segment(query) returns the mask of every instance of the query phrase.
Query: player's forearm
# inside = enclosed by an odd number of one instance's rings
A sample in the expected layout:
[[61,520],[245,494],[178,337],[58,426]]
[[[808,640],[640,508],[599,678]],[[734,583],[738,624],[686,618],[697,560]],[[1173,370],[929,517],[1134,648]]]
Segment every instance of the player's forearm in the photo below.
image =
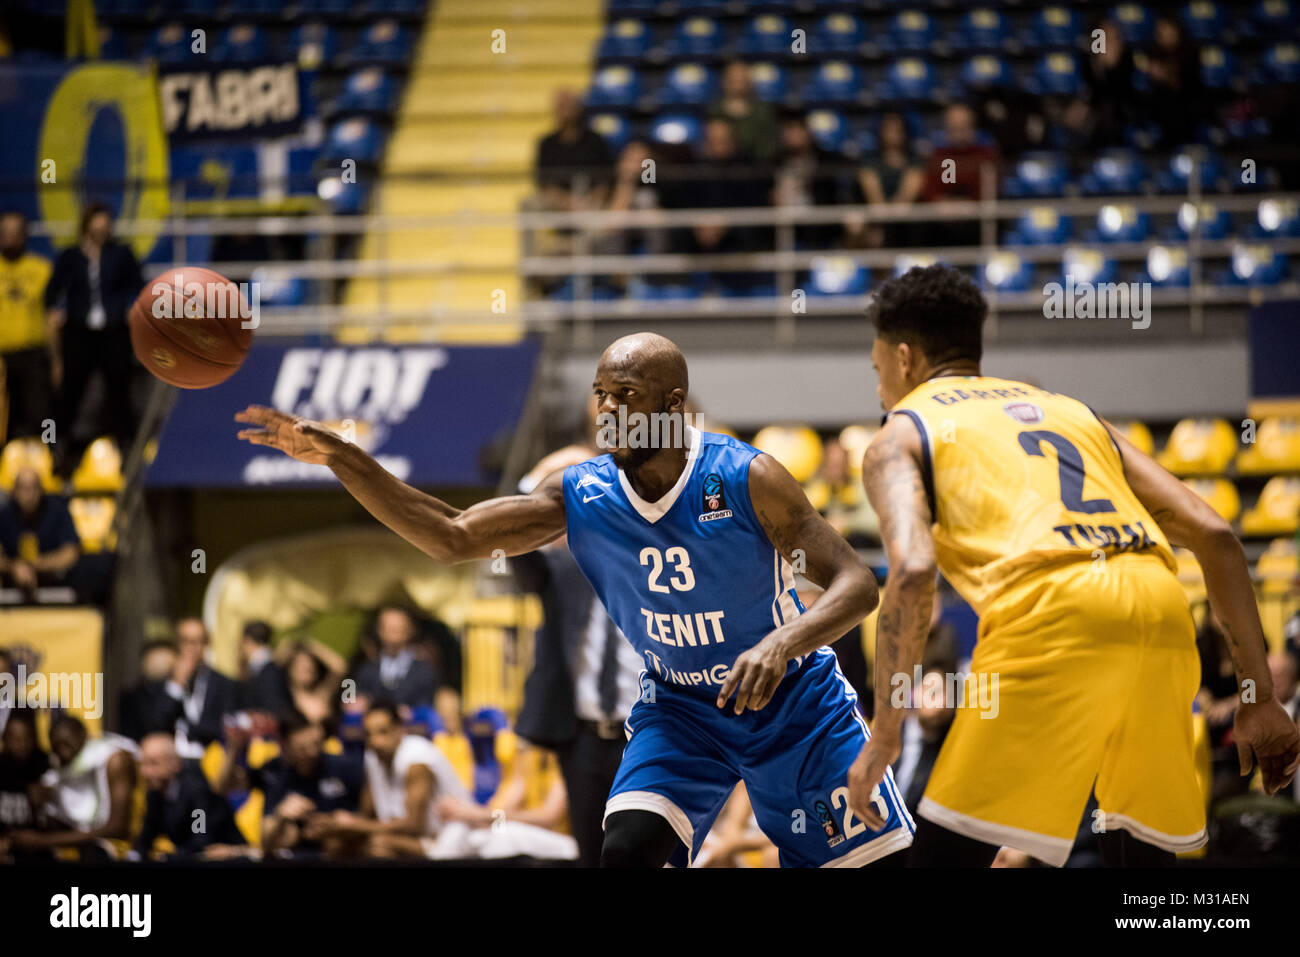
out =
[[67,545],[48,553],[39,556],[33,564],[36,570],[43,573],[60,574],[71,568],[77,560],[81,551],[74,545]]
[[873,575],[867,568],[860,566],[839,569],[811,609],[791,621],[783,631],[788,657],[793,658],[810,653],[823,646],[833,643],[859,624],[879,603],[879,590]]
[[935,582],[933,570],[908,571],[901,569],[887,577],[878,620],[873,684],[875,705],[871,734],[881,737],[897,737],[900,733],[908,701],[894,702],[896,677],[902,675],[910,683],[916,667],[920,664],[929,629],[933,606]]
[[1273,690],[1265,643],[1253,586],[1244,552],[1238,539],[1230,530],[1221,530],[1197,542],[1192,549],[1204,575],[1210,606],[1225,626],[1226,639],[1239,683],[1253,681],[1255,700],[1262,702],[1272,698]]
[[355,445],[346,445],[330,457],[329,466],[348,492],[373,516],[386,526],[439,562],[454,563],[468,557],[460,554],[452,519],[460,512],[445,503],[402,482],[386,470],[375,460]]

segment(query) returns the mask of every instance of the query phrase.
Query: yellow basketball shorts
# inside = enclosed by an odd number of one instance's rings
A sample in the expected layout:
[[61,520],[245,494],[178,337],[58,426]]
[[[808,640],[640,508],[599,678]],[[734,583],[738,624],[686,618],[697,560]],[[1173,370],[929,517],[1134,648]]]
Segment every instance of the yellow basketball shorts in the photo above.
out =
[[1053,572],[999,599],[983,616],[967,687],[980,689],[980,706],[959,706],[918,809],[920,816],[956,832],[989,843],[1013,847],[1058,867],[1067,860],[1093,785],[1099,805],[1094,831],[1125,829],[1139,839],[1174,853],[1192,851],[1205,844],[1205,809],[1194,766],[1192,708],[1200,677],[1193,625],[1182,588],[1164,564],[1152,556],[1122,555]]

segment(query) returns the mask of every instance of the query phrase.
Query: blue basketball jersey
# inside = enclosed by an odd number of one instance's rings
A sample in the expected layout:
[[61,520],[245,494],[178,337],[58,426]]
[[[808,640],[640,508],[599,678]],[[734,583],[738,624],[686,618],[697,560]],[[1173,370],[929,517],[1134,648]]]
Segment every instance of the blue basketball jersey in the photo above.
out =
[[[768,538],[752,509],[748,488],[749,466],[759,450],[728,436],[691,429],[687,431],[690,444],[685,468],[676,485],[656,502],[642,501],[609,454],[566,468],[563,483],[569,549],[612,618],[643,658],[646,673],[660,682],[714,700],[737,656],[804,610],[796,594],[793,569]],[[787,676],[802,663],[802,657],[790,664]]]

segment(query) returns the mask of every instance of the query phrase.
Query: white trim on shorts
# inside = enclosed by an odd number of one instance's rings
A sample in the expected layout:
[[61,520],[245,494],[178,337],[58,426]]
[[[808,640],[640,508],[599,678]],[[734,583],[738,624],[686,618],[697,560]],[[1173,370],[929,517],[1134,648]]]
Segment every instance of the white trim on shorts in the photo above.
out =
[[1073,838],[1067,839],[1046,835],[1007,825],[993,823],[960,813],[938,804],[928,797],[923,797],[918,807],[918,815],[959,834],[997,846],[1009,846],[1029,854],[1053,866],[1060,867],[1064,865],[1073,847]]
[[602,821],[602,830],[606,821],[612,813],[628,810],[642,810],[657,814],[665,819],[672,827],[679,838],[687,847],[688,867],[693,854],[693,828],[687,815],[673,802],[665,796],[656,792],[641,790],[620,792],[607,800]]
[[1105,822],[1108,830],[1115,830],[1109,825],[1116,824],[1117,828],[1126,830],[1136,838],[1144,842],[1176,854],[1194,851],[1204,846],[1208,840],[1208,834],[1204,828],[1192,835],[1172,836],[1155,830],[1124,815],[1102,811],[1101,820]]
[[913,842],[912,833],[905,827],[897,827],[890,836],[873,839],[845,855],[825,862],[819,867],[826,868],[839,868],[860,867],[882,857],[910,846]]

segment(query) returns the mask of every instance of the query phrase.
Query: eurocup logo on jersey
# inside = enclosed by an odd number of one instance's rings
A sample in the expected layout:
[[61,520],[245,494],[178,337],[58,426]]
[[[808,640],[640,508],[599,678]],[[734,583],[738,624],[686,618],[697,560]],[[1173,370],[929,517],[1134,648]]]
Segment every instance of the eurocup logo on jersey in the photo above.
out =
[[817,800],[814,805],[814,810],[821,824],[822,829],[827,839],[828,846],[833,847],[844,841],[844,837],[829,807],[825,801]]
[[1014,420],[1026,425],[1036,424],[1044,420],[1045,415],[1042,409],[1033,403],[1023,402],[1012,402],[1003,406],[1003,411]]
[[726,507],[724,487],[721,475],[716,472],[711,472],[705,477],[702,488],[702,501],[703,513],[698,516],[698,522],[704,522],[731,517],[734,512]]

